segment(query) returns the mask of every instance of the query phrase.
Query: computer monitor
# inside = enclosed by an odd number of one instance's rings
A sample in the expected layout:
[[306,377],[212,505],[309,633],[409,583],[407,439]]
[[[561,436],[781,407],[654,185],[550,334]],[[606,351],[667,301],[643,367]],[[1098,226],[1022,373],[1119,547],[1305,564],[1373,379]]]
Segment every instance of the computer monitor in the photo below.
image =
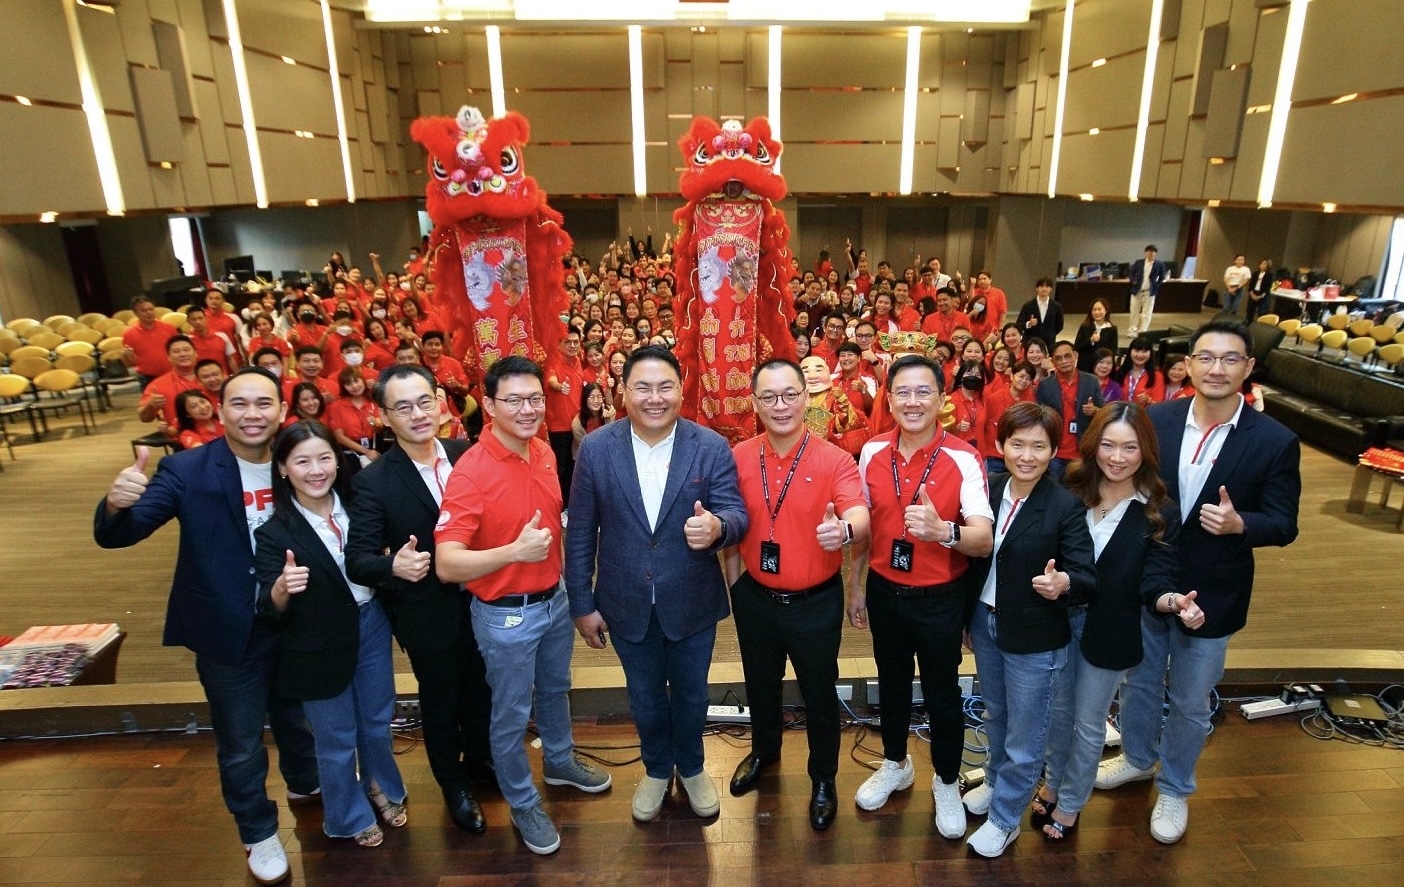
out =
[[1082,279],[1090,281],[1096,281],[1102,279],[1102,267],[1100,263],[1080,263],[1079,268],[1079,275]]
[[201,301],[204,290],[204,279],[198,276],[184,276],[150,281],[146,293],[155,305],[171,308],[193,301]]
[[247,282],[253,279],[256,273],[254,257],[250,255],[228,257],[223,260],[223,277],[227,279],[232,274],[240,281]]

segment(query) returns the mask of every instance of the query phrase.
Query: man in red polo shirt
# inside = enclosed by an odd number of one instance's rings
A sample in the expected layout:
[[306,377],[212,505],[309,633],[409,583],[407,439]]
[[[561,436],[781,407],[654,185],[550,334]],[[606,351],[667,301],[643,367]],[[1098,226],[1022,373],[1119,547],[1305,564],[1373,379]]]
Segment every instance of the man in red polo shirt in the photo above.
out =
[[970,318],[964,312],[956,310],[956,296],[954,291],[946,286],[937,291],[936,298],[937,311],[924,319],[921,329],[924,333],[936,335],[939,340],[948,342],[952,341],[952,335],[955,329],[963,327],[968,331],[971,327]]
[[436,330],[431,330],[424,333],[421,342],[421,361],[434,375],[439,384],[448,393],[450,411],[455,418],[461,417],[466,396],[469,392],[466,371],[461,362],[444,354],[444,334]]
[[237,360],[232,369],[236,370],[242,363],[241,337],[239,333],[239,317],[234,313],[228,311],[225,294],[217,289],[208,289],[205,294],[205,306],[210,330],[225,334],[236,349]]
[[339,396],[339,387],[336,381],[322,377],[323,363],[321,349],[314,345],[305,345],[298,348],[295,353],[294,372],[282,381],[285,402],[292,402],[292,389],[299,383],[304,382],[315,385],[321,394],[325,403],[329,403]]
[[846,324],[842,314],[835,313],[826,317],[822,327],[824,335],[822,339],[811,348],[810,356],[822,357],[828,366],[830,374],[836,372],[838,367],[838,349],[846,342]]
[[199,359],[214,361],[231,372],[237,370],[239,365],[238,353],[233,343],[225,333],[215,331],[209,327],[208,312],[199,306],[193,306],[185,313],[191,329],[189,337],[196,350]]
[[177,396],[184,391],[195,390],[201,387],[195,373],[197,353],[190,339],[183,335],[175,335],[166,344],[166,353],[171,370],[153,379],[146,388],[138,407],[138,415],[142,422],[151,422],[159,417],[165,433],[173,437],[178,433],[175,403]]
[[779,759],[783,732],[781,686],[786,656],[793,665],[807,713],[809,753],[808,772],[813,786],[809,813],[812,829],[828,829],[837,811],[836,777],[839,753],[839,719],[835,683],[844,609],[841,571],[844,546],[867,540],[869,515],[855,463],[849,453],[809,432],[805,424],[806,386],[800,367],[789,360],[773,359],[761,364],[752,374],[752,400],[765,432],[734,447],[740,488],[752,528],[737,545],[722,552],[752,716],[752,750],[736,768],[729,791],[739,797],[754,788],[764,768]]
[[492,421],[478,444],[458,459],[446,485],[435,535],[436,570],[440,581],[465,583],[472,596],[472,620],[493,697],[489,733],[496,779],[523,842],[533,853],[548,854],[560,848],[560,835],[545,811],[533,778],[523,738],[534,709],[536,730],[542,744],[543,775],[548,785],[569,785],[593,794],[610,788],[611,777],[579,759],[575,753],[568,696],[574,632],[568,600],[562,590],[561,495],[551,448],[537,436],[545,416],[542,369],[525,357],[509,356],[495,362],[484,376],[484,409]]
[[122,357],[123,364],[135,368],[142,391],[158,376],[170,371],[171,367],[166,352],[166,346],[170,339],[179,334],[176,327],[157,321],[157,307],[147,296],[137,296],[132,299],[131,306],[138,322],[126,328],[122,335],[123,346]]
[[[938,420],[943,403],[941,376],[935,364],[923,355],[906,355],[893,362],[887,374],[887,398],[896,429],[873,438],[862,449],[858,467],[871,511],[871,546],[854,547],[848,616],[856,629],[871,625],[879,685],[884,761],[858,791],[854,802],[864,810],[881,809],[893,792],[912,787],[916,770],[907,751],[915,659],[919,664],[924,698],[930,721],[930,749],[935,772],[932,782],[938,832],[949,840],[963,837],[966,816],[957,785],[964,741],[964,719],[958,682],[965,603],[963,579],[969,557],[988,556],[993,544],[993,522],[984,470],[974,449],[941,430]],[[866,589],[859,580],[866,571]]]
[[546,405],[545,420],[551,447],[555,457],[564,504],[568,507],[570,486],[572,481],[574,461],[572,453],[574,440],[573,421],[580,411],[580,393],[585,377],[580,355],[581,337],[577,330],[569,328],[558,346],[558,350],[546,367]]

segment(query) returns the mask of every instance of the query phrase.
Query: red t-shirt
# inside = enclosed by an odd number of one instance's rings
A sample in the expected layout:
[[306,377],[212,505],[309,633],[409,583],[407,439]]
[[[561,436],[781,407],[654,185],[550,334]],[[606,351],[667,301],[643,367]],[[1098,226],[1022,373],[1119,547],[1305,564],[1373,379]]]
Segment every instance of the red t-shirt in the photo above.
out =
[[177,375],[173,370],[156,377],[144,391],[140,404],[145,405],[154,395],[162,395],[166,399],[161,409],[161,421],[169,428],[173,429],[178,425],[175,410],[175,402],[178,395],[186,391],[203,389],[194,375],[187,377]]
[[[970,518],[981,517],[993,522],[985,474],[977,453],[968,444],[938,430],[930,443],[914,452],[910,460],[904,458],[896,448],[900,430],[894,430],[869,440],[859,457],[859,473],[871,511],[872,541],[870,549],[870,569],[892,583],[913,586],[928,586],[949,583],[961,577],[968,567],[965,555],[934,542],[926,542],[907,536],[913,547],[912,568],[908,573],[891,567],[893,541],[904,537],[904,511],[918,495],[917,485],[930,462],[931,468],[925,487],[940,517],[964,525]],[[893,472],[894,459],[901,493],[894,487]]]
[[[830,501],[839,517],[852,506],[867,506],[853,456],[814,434],[807,435],[807,442],[782,503],[779,496],[801,444],[797,444],[781,459],[763,433],[736,445],[733,451],[736,460],[741,494],[750,518],[750,528],[738,546],[746,569],[758,583],[781,591],[798,591],[812,587],[836,574],[842,567],[843,551],[824,551],[819,545],[815,534]],[[760,570],[761,543],[772,539],[781,546],[780,572],[774,575]],[[762,446],[765,452],[766,474],[771,490],[771,506],[767,511],[760,463]],[[770,515],[778,502],[781,506],[772,531]]]
[[586,374],[578,360],[573,360],[562,354],[557,354],[547,365],[546,373],[548,382],[553,379],[568,386],[568,393],[561,393],[547,383],[544,393],[546,401],[546,424],[548,431],[560,433],[572,430],[572,422],[580,410],[581,387],[586,379]]
[[529,457],[526,461],[505,446],[492,431],[487,433],[456,462],[445,489],[435,535],[435,543],[458,542],[475,551],[491,550],[514,542],[536,511],[541,511],[540,527],[551,531],[557,544],[551,544],[547,558],[537,563],[514,563],[470,582],[468,590],[486,602],[508,595],[538,592],[554,587],[560,580],[562,567],[561,522],[562,499],[554,456],[548,444],[534,437],[529,443]]
[[[996,448],[998,422],[1005,411],[1016,401],[1007,378],[1000,376],[984,389],[985,409],[981,420],[980,454],[988,458],[998,459],[1003,458]],[[1035,390],[1031,385],[1017,398],[1018,402],[1035,402]]]
[[324,424],[335,430],[339,429],[348,437],[364,446],[369,446],[375,435],[375,430],[369,421],[378,414],[378,409],[372,400],[368,397],[363,398],[362,404],[358,407],[351,398],[341,397],[328,404],[323,416]]
[[[954,406],[953,423],[950,433],[970,445],[974,449],[980,452],[980,437],[987,407],[982,394],[976,393],[972,400],[962,391],[957,391],[952,393],[948,399]],[[958,430],[962,421],[969,422],[969,428],[964,431]]]
[[212,331],[201,335],[193,331],[189,335],[196,352],[198,360],[213,360],[227,371],[229,367],[229,356],[233,351],[233,344],[225,335]]
[[225,334],[232,344],[240,341],[239,328],[239,322],[235,315],[221,310],[207,309],[206,314],[208,327],[211,331]]
[[171,367],[166,351],[166,343],[179,332],[174,326],[157,321],[150,330],[142,327],[139,323],[126,328],[121,336],[124,346],[132,349],[135,354],[135,369],[140,375],[154,377],[170,371]]
[[1076,371],[1071,380],[1067,381],[1056,375],[1061,397],[1061,412],[1063,420],[1063,434],[1055,454],[1056,458],[1071,460],[1080,457],[1078,435],[1069,431],[1070,423],[1077,423],[1079,428],[1083,428],[1091,417],[1084,416],[1077,401],[1077,392],[1079,377]]
[[[329,404],[338,398],[340,393],[339,385],[333,380],[317,377],[312,381],[321,393],[324,401]],[[292,401],[292,391],[296,385],[305,381],[299,374],[295,374],[282,380],[284,399],[288,404],[288,417],[295,420],[295,410]]]
[[211,427],[182,430],[177,438],[182,447],[189,449],[210,443],[224,436],[224,428],[218,420],[214,420]]
[[949,316],[938,311],[923,319],[921,327],[923,332],[929,334],[935,334],[940,340],[949,342],[955,328],[962,327],[972,329],[970,318],[964,312],[953,311]]
[[264,348],[271,348],[278,352],[285,362],[292,352],[287,341],[275,335],[271,335],[266,339],[254,337],[250,339],[248,349],[250,357],[256,352]]

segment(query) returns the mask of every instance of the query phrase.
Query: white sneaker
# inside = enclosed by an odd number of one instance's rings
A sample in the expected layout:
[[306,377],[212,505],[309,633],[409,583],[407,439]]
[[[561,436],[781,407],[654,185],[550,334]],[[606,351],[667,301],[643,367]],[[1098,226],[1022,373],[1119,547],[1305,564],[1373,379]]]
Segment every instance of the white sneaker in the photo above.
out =
[[1178,842],[1183,836],[1188,826],[1188,803],[1186,798],[1170,796],[1161,793],[1158,797],[1150,818],[1150,831],[1153,838],[1163,844],[1172,844]]
[[940,834],[947,839],[957,839],[963,837],[967,826],[966,815],[957,783],[945,784],[938,775],[933,774],[932,789],[935,808],[935,823]]
[[966,792],[962,797],[963,806],[973,815],[985,815],[988,811],[992,796],[992,790],[987,779],[976,787]]
[[1020,831],[1017,827],[1006,831],[988,820],[967,840],[967,846],[982,857],[993,858],[999,857],[1018,836]]
[[644,822],[651,821],[659,815],[663,802],[668,790],[671,780],[651,777],[645,774],[641,779],[632,799],[632,816],[637,821]]
[[1098,768],[1094,783],[1096,789],[1112,789],[1131,782],[1147,780],[1153,777],[1155,771],[1154,766],[1148,769],[1143,770],[1134,766],[1123,753],[1103,761]]
[[709,775],[704,770],[691,777],[680,777],[680,781],[688,798],[690,807],[697,816],[707,818],[719,815],[720,801],[714,785]]
[[1122,740],[1120,731],[1108,720],[1106,724],[1105,737],[1104,745],[1107,747],[1120,747]]
[[884,760],[878,770],[861,785],[855,796],[855,804],[862,809],[869,811],[877,810],[884,806],[893,792],[911,788],[914,783],[914,768],[911,757],[907,755],[904,761],[900,763],[888,760]]
[[258,883],[265,885],[277,884],[289,876],[289,867],[286,855],[277,833],[256,843],[243,845],[247,856],[247,863],[251,874]]

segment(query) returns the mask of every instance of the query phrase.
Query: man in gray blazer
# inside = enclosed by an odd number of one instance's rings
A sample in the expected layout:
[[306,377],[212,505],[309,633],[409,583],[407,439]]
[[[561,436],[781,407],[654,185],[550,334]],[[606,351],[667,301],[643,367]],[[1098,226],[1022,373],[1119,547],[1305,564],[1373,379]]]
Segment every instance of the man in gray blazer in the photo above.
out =
[[590,647],[602,649],[610,632],[625,673],[631,711],[639,733],[645,772],[633,798],[633,818],[648,822],[657,816],[676,770],[694,813],[706,817],[719,813],[717,790],[704,770],[702,735],[708,701],[707,681],[717,622],[729,615],[727,592],[717,552],[740,541],[749,526],[732,453],[721,435],[679,417],[682,396],[680,366],[670,350],[648,346],[631,354],[623,369],[628,420],[606,425],[583,439],[576,462],[565,551],[565,578],[575,625]]

